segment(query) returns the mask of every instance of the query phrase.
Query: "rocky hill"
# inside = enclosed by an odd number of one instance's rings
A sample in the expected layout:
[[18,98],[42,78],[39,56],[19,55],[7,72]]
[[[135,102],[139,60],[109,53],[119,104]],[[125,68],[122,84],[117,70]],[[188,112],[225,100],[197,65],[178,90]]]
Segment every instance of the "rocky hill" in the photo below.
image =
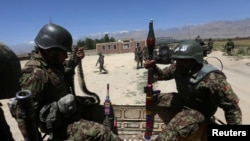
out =
[[[233,21],[217,21],[209,23],[197,25],[189,25],[181,27],[178,27],[166,29],[161,29],[161,27],[154,27],[156,37],[171,37],[175,39],[193,39],[198,35],[200,35],[202,39],[215,38],[225,38],[246,37],[250,37],[250,17],[245,19]],[[112,33],[112,37],[113,37],[117,40],[131,39],[138,40],[145,40],[147,36],[148,30],[146,29],[144,30],[133,30],[125,32],[120,32]],[[21,54],[29,52],[33,49],[34,49],[34,44],[28,43],[24,44],[22,44],[10,47],[18,54]],[[96,36],[92,35],[94,36],[85,36],[79,39],[83,40],[87,37],[88,38],[96,39],[100,38],[100,35]],[[105,33],[103,33],[103,37]],[[75,43],[78,41],[74,41]]]
[[[250,36],[250,18],[240,20],[232,21],[217,21],[209,23],[197,25],[189,25],[181,27],[172,28],[166,29],[162,29],[159,27],[154,27],[156,36],[159,37],[172,37],[176,39],[193,39],[198,35],[200,35],[202,39],[211,38],[229,38],[242,37],[246,37]],[[117,39],[145,39],[147,35],[147,30],[143,31],[132,31],[114,34],[114,38]]]

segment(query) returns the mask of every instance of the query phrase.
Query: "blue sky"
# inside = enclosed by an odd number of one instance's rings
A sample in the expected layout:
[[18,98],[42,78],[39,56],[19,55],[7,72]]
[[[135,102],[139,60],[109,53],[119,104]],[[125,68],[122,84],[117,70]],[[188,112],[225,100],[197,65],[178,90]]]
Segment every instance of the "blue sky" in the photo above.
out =
[[241,19],[250,18],[250,0],[1,0],[0,17],[0,41],[10,46],[27,42],[33,41],[40,28],[45,24],[49,23],[50,18],[52,22],[63,26],[70,31],[74,39],[78,39],[93,34],[108,32],[115,32],[131,30],[148,30],[148,23],[150,19],[154,19],[154,29],[162,28],[163,29],[193,24],[203,24],[215,21],[239,20]]

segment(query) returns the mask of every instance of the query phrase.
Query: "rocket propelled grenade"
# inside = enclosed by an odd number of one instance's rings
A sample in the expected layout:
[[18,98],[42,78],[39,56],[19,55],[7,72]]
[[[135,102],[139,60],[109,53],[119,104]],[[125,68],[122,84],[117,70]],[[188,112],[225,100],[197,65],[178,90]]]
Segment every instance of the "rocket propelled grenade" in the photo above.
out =
[[[150,140],[151,138],[153,125],[152,124],[152,117],[153,119],[151,112],[152,103],[153,87],[152,83],[153,81],[153,72],[152,68],[149,68],[148,71],[148,81],[146,87],[144,88],[146,95],[146,122],[144,138],[147,140]],[[150,20],[149,25],[149,29],[147,38],[147,42],[148,56],[149,60],[152,60],[153,58],[153,51],[155,47],[155,36],[153,26],[153,20]]]
[[155,47],[155,36],[153,26],[153,20],[150,20],[149,25],[149,29],[147,38],[146,42],[147,40],[147,46],[149,58],[151,61],[153,58],[153,51]]
[[104,107],[105,113],[104,112],[105,116],[109,116],[110,115],[111,101],[110,103],[109,92],[109,82],[107,85],[107,93],[106,98],[104,103]]

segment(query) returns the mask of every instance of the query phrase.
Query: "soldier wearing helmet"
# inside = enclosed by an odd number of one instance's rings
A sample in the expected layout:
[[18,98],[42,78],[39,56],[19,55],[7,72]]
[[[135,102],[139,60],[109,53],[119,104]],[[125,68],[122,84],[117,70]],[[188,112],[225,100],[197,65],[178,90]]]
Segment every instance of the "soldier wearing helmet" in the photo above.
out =
[[[86,118],[91,114],[85,111],[91,112],[92,107],[96,107],[92,98],[80,97],[86,100],[81,102],[81,105],[77,99],[81,96],[76,96],[72,83],[74,76],[74,70],[79,61],[84,58],[84,53],[83,48],[77,48],[74,54],[76,54],[76,59],[72,60],[65,64],[65,60],[68,56],[67,53],[72,51],[72,35],[63,27],[54,23],[50,23],[43,26],[38,33],[35,39],[35,45],[38,52],[34,54],[28,62],[24,65],[20,81],[20,85],[22,89],[30,90],[32,94],[34,103],[34,111],[38,127],[43,132],[49,135],[49,140],[97,140],[101,139],[109,141],[116,141],[120,139],[108,128],[96,122],[90,121]],[[27,138],[27,132],[25,132],[25,127],[23,123],[22,115],[19,105],[17,105],[16,114],[15,118],[17,118],[18,126],[25,139]]]
[[225,45],[225,50],[227,51],[227,55],[231,56],[233,54],[231,53],[234,48],[234,41],[233,43],[232,39],[229,38]]
[[212,39],[210,37],[208,40],[208,44],[207,42],[208,46],[208,53],[211,53],[213,48],[214,43]]
[[143,67],[143,51],[140,46],[138,46],[135,52],[136,59],[137,65],[136,69],[137,68],[138,69]]
[[[15,53],[7,46],[4,44],[0,42],[0,88],[0,99],[3,99],[10,98],[14,97],[16,93],[20,90],[19,84],[19,80],[21,72],[21,67],[19,59]],[[6,120],[5,121],[4,113],[1,107],[2,105],[0,102],[0,132],[1,140],[8,141],[14,141],[12,134]]]
[[99,56],[95,66],[97,66],[99,63],[99,70],[101,74],[102,72],[103,70],[104,72],[102,73],[107,73],[108,71],[105,69],[104,64],[104,55],[101,53],[99,53]]
[[178,44],[175,48],[172,57],[176,61],[168,67],[161,69],[156,65],[154,60],[146,60],[144,64],[145,68],[153,68],[154,75],[158,76],[158,80],[169,80],[174,79],[177,87],[177,92],[167,93],[162,93],[153,97],[153,99],[155,106],[164,107],[170,107],[176,114],[172,119],[166,126],[166,127],[159,135],[156,139],[156,141],[161,141],[176,140],[181,137],[186,137],[199,129],[201,123],[207,123],[210,119],[215,113],[218,107],[223,109],[225,113],[225,117],[227,124],[233,125],[237,125],[242,123],[242,115],[241,110],[238,104],[239,100],[237,96],[234,92],[231,86],[227,81],[224,73],[213,66],[207,63],[203,62],[203,52],[200,46],[197,42],[193,41],[185,41]]

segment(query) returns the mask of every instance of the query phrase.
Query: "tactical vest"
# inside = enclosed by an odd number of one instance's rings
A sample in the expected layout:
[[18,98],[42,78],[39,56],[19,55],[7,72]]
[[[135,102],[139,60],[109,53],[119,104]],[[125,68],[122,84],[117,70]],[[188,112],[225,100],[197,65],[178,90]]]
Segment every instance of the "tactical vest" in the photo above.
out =
[[211,116],[215,111],[217,106],[213,104],[213,102],[210,96],[211,93],[209,89],[201,86],[199,86],[199,82],[201,82],[209,73],[213,72],[218,71],[218,69],[209,64],[203,64],[203,66],[201,70],[197,73],[196,77],[189,76],[187,77],[183,77],[177,74],[174,75],[178,92],[178,94],[184,102],[185,106],[196,109],[206,115]]

